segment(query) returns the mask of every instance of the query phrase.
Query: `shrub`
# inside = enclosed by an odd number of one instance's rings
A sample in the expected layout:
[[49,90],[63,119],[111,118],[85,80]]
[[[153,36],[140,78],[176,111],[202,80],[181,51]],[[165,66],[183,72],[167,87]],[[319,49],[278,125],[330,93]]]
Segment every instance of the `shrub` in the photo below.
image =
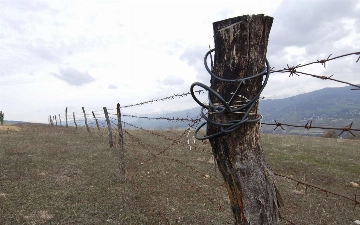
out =
[[329,130],[331,131],[327,131],[322,134],[322,137],[325,138],[337,138],[337,135],[335,130]]

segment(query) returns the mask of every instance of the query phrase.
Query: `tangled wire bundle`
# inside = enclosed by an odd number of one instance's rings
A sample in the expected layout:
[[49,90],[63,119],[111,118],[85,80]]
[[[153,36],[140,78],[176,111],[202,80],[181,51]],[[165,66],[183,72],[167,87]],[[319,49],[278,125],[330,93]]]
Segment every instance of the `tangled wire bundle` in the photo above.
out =
[[[238,128],[244,123],[256,122],[261,120],[262,116],[258,114],[256,119],[249,119],[248,117],[251,111],[255,104],[258,100],[261,93],[265,87],[267,83],[269,77],[270,71],[270,66],[268,61],[266,59],[266,66],[265,70],[258,74],[248,77],[244,78],[232,79],[225,79],[218,76],[211,72],[207,64],[207,57],[216,49],[213,49],[206,53],[204,60],[204,64],[206,69],[211,76],[221,81],[226,82],[240,82],[236,90],[233,94],[228,102],[217,92],[203,83],[196,82],[191,85],[190,90],[191,94],[193,98],[202,108],[201,112],[202,118],[204,118],[206,122],[202,123],[195,131],[195,139],[202,140],[214,138],[226,133],[232,132]],[[265,75],[265,79],[261,87],[256,95],[250,100],[247,99],[245,104],[238,106],[233,104],[234,100],[241,90],[245,85],[248,80],[256,78]],[[204,112],[205,109],[212,113],[224,113],[229,114],[234,113],[238,113],[242,110],[245,112],[241,119],[236,120],[232,120],[225,122],[220,123],[209,119]],[[198,134],[199,130],[207,123],[210,123],[220,127],[220,131],[216,133],[210,134],[205,135],[207,136],[199,137]],[[198,86],[208,91],[208,99],[209,105],[206,105],[199,100],[195,95],[194,86]],[[220,104],[214,104],[211,99],[211,95],[212,95],[219,100]]]

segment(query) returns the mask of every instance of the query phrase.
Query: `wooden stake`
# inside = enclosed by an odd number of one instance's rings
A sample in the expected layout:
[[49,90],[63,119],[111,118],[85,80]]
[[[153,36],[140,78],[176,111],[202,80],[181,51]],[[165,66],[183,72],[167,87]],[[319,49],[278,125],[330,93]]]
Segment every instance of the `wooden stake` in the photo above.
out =
[[[260,141],[259,122],[243,124],[235,131],[210,139],[211,145],[220,171],[225,181],[235,221],[235,224],[279,224],[278,205],[273,173],[265,160],[265,156]],[[264,70],[268,40],[273,18],[262,15],[245,15],[213,23],[215,48],[215,55],[213,73],[222,78],[231,79],[243,78],[258,74]],[[226,101],[230,99],[240,82],[222,82],[212,76],[211,81],[211,88],[219,93]],[[240,91],[239,95],[244,96],[248,99],[252,99],[257,94],[262,82],[262,77],[246,81],[245,87]],[[244,110],[239,113],[209,113],[209,119],[220,123],[233,120],[241,120]],[[207,130],[208,134],[220,132],[221,127],[208,123]],[[249,119],[257,118],[258,101],[250,114]],[[219,103],[216,98],[212,98],[213,103]]]
[[101,136],[102,136],[102,134],[98,123],[98,119],[96,117],[94,113],[94,111],[92,111],[93,116],[95,120],[96,124]]
[[85,124],[88,132],[90,132],[90,131],[89,127],[87,123],[87,119],[84,107],[82,107],[83,112],[85,121]]
[[110,147],[113,147],[113,145],[112,132],[111,125],[108,114],[107,109],[106,107],[103,107],[104,112],[108,127],[108,131],[109,143]]
[[67,112],[67,108],[66,106],[65,115],[66,123],[66,127],[68,127],[68,117]]
[[117,112],[118,124],[119,142],[119,151],[120,165],[120,169],[122,173],[122,174],[125,178],[125,153],[123,137],[123,133],[121,121],[121,116],[120,105],[118,102],[117,107]]
[[60,114],[58,115],[59,117],[60,126],[62,126]]
[[73,111],[73,117],[74,123],[76,127],[77,130],[77,124],[75,119],[75,115]]

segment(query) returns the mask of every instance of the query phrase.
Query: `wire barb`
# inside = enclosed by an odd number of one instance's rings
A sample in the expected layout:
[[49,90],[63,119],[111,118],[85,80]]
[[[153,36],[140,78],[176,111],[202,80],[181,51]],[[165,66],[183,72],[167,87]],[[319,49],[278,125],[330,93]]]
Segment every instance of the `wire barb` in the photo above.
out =
[[319,60],[317,60],[319,64],[320,62],[322,66],[323,64],[325,69],[326,67],[326,62],[328,61],[332,54],[330,54],[327,59]]
[[285,71],[290,72],[289,77],[293,76],[294,74],[298,76],[299,76],[301,75],[297,74],[296,67],[297,69],[299,65],[300,67],[300,63],[298,66],[289,67],[288,63],[287,66],[289,68],[284,68]]

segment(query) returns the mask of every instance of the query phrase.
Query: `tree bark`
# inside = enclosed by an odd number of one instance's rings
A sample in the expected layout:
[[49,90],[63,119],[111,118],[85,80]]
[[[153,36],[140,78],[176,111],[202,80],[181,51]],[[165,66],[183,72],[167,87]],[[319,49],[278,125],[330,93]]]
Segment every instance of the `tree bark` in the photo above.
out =
[[[279,224],[278,206],[273,174],[266,161],[260,141],[259,122],[243,123],[236,131],[209,139],[220,171],[225,181],[235,221],[235,224]],[[273,20],[273,18],[262,15],[245,15],[213,23],[215,48],[214,68],[212,72],[222,78],[230,79],[245,78],[262,72],[265,68],[265,64],[268,39]],[[240,83],[237,82],[221,82],[212,76],[211,81],[211,88],[215,90],[228,102]],[[246,82],[245,86],[238,94],[251,100],[258,92],[262,85],[262,76]],[[238,113],[213,113],[209,112],[209,119],[219,122],[241,119],[244,114]],[[208,134],[219,132],[221,128],[208,122],[207,129]],[[255,119],[257,115],[258,103],[257,101],[248,119]],[[238,101],[245,101],[238,96]],[[213,102],[217,102],[216,98],[212,98]]]

